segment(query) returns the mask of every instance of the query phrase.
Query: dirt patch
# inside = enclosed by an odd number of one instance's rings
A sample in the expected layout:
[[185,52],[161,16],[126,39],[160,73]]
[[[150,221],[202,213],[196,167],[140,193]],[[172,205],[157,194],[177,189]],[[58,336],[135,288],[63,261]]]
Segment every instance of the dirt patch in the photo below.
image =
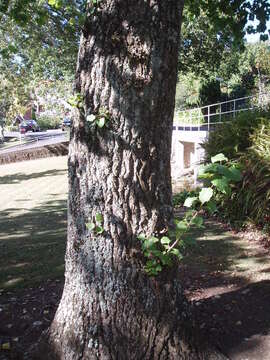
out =
[[36,159],[49,157],[56,156],[64,156],[68,154],[68,150],[69,142],[62,142],[64,143],[60,143],[52,145],[48,145],[41,147],[24,150],[11,152],[5,154],[1,154],[0,157],[0,165],[28,160],[32,160]]
[[9,359],[16,360],[30,360],[28,350],[31,345],[35,344],[39,338],[43,330],[47,329],[53,319],[56,310],[60,299],[63,287],[62,282],[58,280],[54,281],[49,280],[41,285],[37,288],[29,288],[21,292],[8,292],[1,294],[0,307],[0,360],[5,360]]

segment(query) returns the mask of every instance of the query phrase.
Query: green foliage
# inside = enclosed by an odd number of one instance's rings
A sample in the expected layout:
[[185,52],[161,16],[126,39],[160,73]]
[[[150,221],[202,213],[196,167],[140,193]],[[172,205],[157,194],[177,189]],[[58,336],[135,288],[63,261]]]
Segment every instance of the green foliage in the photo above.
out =
[[69,100],[68,98],[68,103],[74,108],[81,108],[83,105],[83,96],[79,93],[75,93],[74,95],[70,96]]
[[101,129],[108,126],[108,124],[110,120],[110,115],[107,109],[103,108],[99,108],[99,113],[95,115],[93,114],[87,115],[86,118],[87,123],[89,127],[90,128],[94,128]]
[[61,120],[61,119],[54,116],[43,115],[39,115],[37,120],[38,124],[39,125],[41,130],[54,129],[56,129],[60,127],[62,121]]
[[185,190],[181,191],[183,192],[178,193],[173,196],[173,205],[174,207],[179,206],[183,206],[185,201],[188,197],[196,196],[197,194],[196,190],[189,191]]
[[184,240],[183,235],[193,226],[201,227],[203,223],[202,218],[198,216],[198,211],[190,211],[192,212],[187,212],[183,220],[175,219],[175,224],[174,228],[170,230],[168,236],[162,236],[161,238],[154,236],[147,237],[141,233],[138,237],[142,244],[142,249],[143,253],[147,260],[144,268],[146,272],[149,276],[155,276],[159,274],[166,266],[170,267],[174,265],[176,260],[181,260],[183,256],[183,251],[189,244],[189,240]]
[[248,217],[257,224],[263,226],[269,222],[270,216],[270,121],[270,115],[268,122],[260,124],[250,136],[250,140],[252,144],[248,151],[240,157],[239,161],[244,168],[243,182],[241,187],[235,195],[235,203],[239,209],[239,213],[244,219]]
[[[214,182],[221,192],[230,195],[229,200],[221,197],[217,198],[216,200],[220,214],[228,221],[236,226],[241,226],[247,221],[251,221],[260,226],[266,229],[270,218],[270,116],[270,111],[258,112],[244,113],[235,121],[210,134],[209,143],[205,145],[210,158],[214,153],[214,148],[223,151],[230,159],[234,159],[236,165],[229,168],[230,174],[225,173],[223,168],[216,169],[220,175],[220,179]],[[223,179],[222,174],[238,182],[237,185],[229,190],[226,181]],[[242,179],[241,179],[238,168],[242,168]],[[202,178],[207,176],[203,173]],[[210,176],[210,181],[213,181]]]
[[189,245],[190,240],[183,237],[192,227],[200,228],[203,227],[203,219],[199,214],[202,209],[206,210],[212,214],[216,209],[216,205],[215,198],[219,196],[229,198],[231,193],[231,187],[242,178],[241,172],[234,166],[227,162],[227,158],[222,154],[218,154],[212,158],[212,163],[201,168],[201,174],[205,183],[205,187],[188,193],[187,190],[179,194],[174,200],[174,204],[184,203],[184,207],[192,209],[186,212],[182,220],[175,219],[175,224],[174,228],[170,229],[166,235],[161,237],[155,236],[146,237],[145,235],[139,235],[138,238],[142,244],[142,250],[144,255],[147,259],[145,267],[146,273],[151,276],[156,276],[167,266],[172,266],[176,260],[181,260],[183,256],[183,250]]
[[199,91],[199,101],[201,106],[203,106],[216,103],[222,101],[220,86],[220,82],[214,79],[210,79],[202,83],[200,88]]
[[[185,23],[184,25],[182,41],[184,44],[179,57],[180,65],[179,79],[176,92],[176,110],[182,110],[186,108],[195,107],[199,105],[199,90],[207,84],[213,82],[213,93],[208,99],[207,94],[201,97],[201,103],[206,105],[211,103],[244,97],[259,92],[264,93],[270,89],[270,43],[265,43],[245,44],[240,47],[233,46],[231,42],[227,43],[220,38],[216,36],[218,44],[213,41],[212,46],[207,46],[207,41],[211,41],[208,32],[203,33],[202,28],[196,29],[196,25],[189,21],[187,25],[191,31],[191,35],[185,33]],[[208,36],[207,40],[202,43],[196,38],[191,36],[194,31],[203,37]],[[219,79],[220,85],[220,91],[217,84],[215,85],[216,80]],[[218,92],[215,94],[215,86]],[[203,47],[206,46],[205,52]],[[219,56],[216,55],[218,51]]]
[[225,156],[231,160],[239,158],[252,144],[252,138],[251,136],[258,127],[269,122],[270,115],[270,111],[261,111],[259,110],[255,112],[243,112],[236,116],[235,121],[229,122],[219,125],[216,131],[210,132],[209,137],[207,141],[203,146],[206,151],[206,158],[209,159],[216,154],[217,150],[218,151],[222,152]]
[[[184,12],[179,53],[179,70],[182,76],[189,72],[197,77],[207,78],[217,72],[228,51],[232,49],[234,43],[231,30],[229,26],[219,29],[217,37],[217,30],[213,25],[213,20],[208,16],[206,12],[201,11],[200,14],[194,14],[194,10],[188,12],[188,8],[185,8]],[[235,47],[239,52],[239,46]]]
[[92,232],[96,235],[101,235],[104,231],[103,224],[104,220],[102,214],[98,213],[95,216],[95,220],[93,222],[87,223],[86,224],[87,229],[91,232]]
[[199,102],[199,96],[198,98],[199,93],[200,79],[193,73],[189,71],[184,73],[180,72],[178,82],[176,87],[175,104],[175,110],[177,111],[182,110],[186,108],[190,108],[198,106]]

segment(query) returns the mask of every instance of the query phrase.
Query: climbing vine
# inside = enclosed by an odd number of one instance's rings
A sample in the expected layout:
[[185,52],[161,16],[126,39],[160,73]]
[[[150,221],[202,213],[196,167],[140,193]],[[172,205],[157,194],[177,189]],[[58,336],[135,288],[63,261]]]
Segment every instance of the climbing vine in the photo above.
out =
[[98,114],[91,114],[86,116],[86,119],[87,123],[90,128],[97,127],[101,129],[107,126],[108,126],[109,121],[110,119],[110,115],[107,109],[101,107],[99,110]]
[[216,210],[215,196],[220,193],[228,198],[231,194],[231,188],[234,183],[241,181],[242,177],[240,170],[234,165],[229,163],[227,158],[223,154],[219,154],[211,158],[211,163],[201,167],[199,173],[199,178],[203,180],[204,185],[201,189],[194,192],[193,196],[187,197],[183,206],[191,209],[186,212],[182,220],[174,219],[174,228],[169,230],[167,236],[158,237],[154,236],[147,237],[141,233],[138,237],[141,243],[143,253],[146,259],[146,263],[144,269],[149,276],[156,276],[167,266],[171,267],[177,260],[181,260],[183,256],[183,250],[193,241],[184,236],[192,228],[203,228],[203,219],[200,215],[203,210],[207,210],[212,215]]
[[101,213],[97,213],[94,220],[88,223],[86,223],[86,226],[89,231],[94,233],[95,235],[99,235],[103,234],[104,230],[103,223],[104,221],[103,216]]

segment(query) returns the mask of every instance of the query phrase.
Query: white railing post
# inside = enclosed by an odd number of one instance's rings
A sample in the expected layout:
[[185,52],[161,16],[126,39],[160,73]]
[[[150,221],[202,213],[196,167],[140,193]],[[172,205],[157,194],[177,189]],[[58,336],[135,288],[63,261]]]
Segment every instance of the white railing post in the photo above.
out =
[[234,98],[233,105],[233,118],[235,118],[236,114],[236,101]]
[[209,104],[207,108],[208,110],[208,131],[210,131],[210,106]]

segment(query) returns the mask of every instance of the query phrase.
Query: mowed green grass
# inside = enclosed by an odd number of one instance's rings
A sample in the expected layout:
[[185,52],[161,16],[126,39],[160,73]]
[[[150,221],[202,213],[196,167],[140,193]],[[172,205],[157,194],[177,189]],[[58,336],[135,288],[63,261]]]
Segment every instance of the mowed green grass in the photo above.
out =
[[64,272],[64,257],[66,241],[67,193],[67,157],[56,157],[4,165],[0,165],[0,289],[20,288],[41,283],[49,279],[62,279]]

